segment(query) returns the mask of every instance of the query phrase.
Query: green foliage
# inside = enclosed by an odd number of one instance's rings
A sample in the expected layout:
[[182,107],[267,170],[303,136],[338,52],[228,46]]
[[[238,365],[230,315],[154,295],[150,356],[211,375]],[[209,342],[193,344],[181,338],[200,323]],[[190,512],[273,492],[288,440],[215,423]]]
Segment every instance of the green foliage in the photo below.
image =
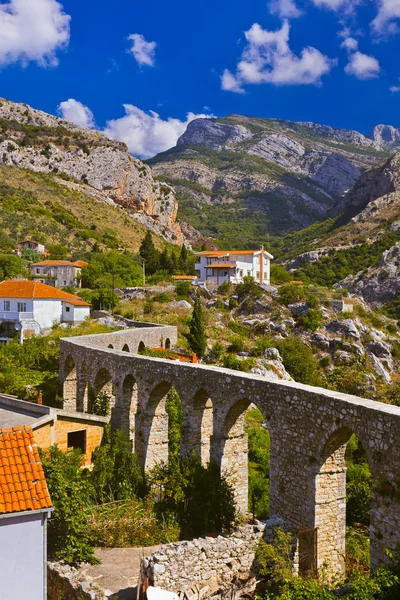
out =
[[160,263],[160,257],[158,252],[155,247],[153,242],[152,237],[150,230],[147,231],[139,249],[139,253],[142,258],[145,262],[146,271],[149,275],[154,274],[158,270]]
[[94,496],[96,504],[118,500],[123,500],[144,495],[146,489],[143,471],[138,465],[135,454],[132,453],[132,443],[126,433],[120,430],[111,431],[110,425],[106,425],[101,446],[95,449],[92,456],[93,468],[91,475]]
[[220,360],[223,355],[225,351],[225,349],[222,343],[221,342],[217,342],[213,345],[212,352],[214,356],[217,361]]
[[188,281],[177,281],[175,284],[176,294],[178,298],[188,298],[191,288],[191,283]]
[[23,260],[18,256],[10,254],[0,254],[0,280],[8,278],[13,278],[19,276],[26,276],[29,274],[24,267]]
[[49,244],[47,248],[47,249],[49,253],[49,259],[54,260],[63,260],[67,259],[68,255],[68,248],[61,244],[57,243],[53,244]]
[[286,306],[296,303],[301,302],[305,299],[305,289],[302,285],[288,284],[283,286],[279,290],[279,296],[280,302]]
[[113,284],[113,278],[115,287],[128,287],[142,284],[143,279],[141,267],[135,260],[133,255],[128,253],[124,254],[114,251],[102,253],[92,253],[90,259],[89,266],[82,268],[82,285],[92,288],[103,288],[111,289]]
[[78,451],[63,453],[56,446],[52,446],[48,452],[40,453],[47,483],[54,508],[54,513],[48,524],[48,547],[50,555],[70,563],[88,562],[94,564],[99,562],[94,555],[94,540],[90,533],[89,526],[89,500],[90,486],[82,474],[81,465],[81,457]]
[[100,391],[95,394],[91,388],[88,395],[88,413],[100,416],[109,416],[110,412],[111,404],[111,397],[104,391]]
[[359,439],[354,435],[352,435],[346,449],[347,483],[347,499],[346,516],[347,524],[352,526],[357,523],[367,526],[370,520],[370,511],[372,488],[372,478],[365,451]]
[[324,324],[324,318],[322,314],[319,310],[310,309],[305,314],[301,316],[301,323],[304,328],[309,331],[314,332],[320,327]]
[[292,274],[287,271],[282,265],[274,264],[270,266],[270,279],[272,284],[281,284],[288,283],[292,278],[293,280]]
[[219,287],[218,289],[219,293],[223,294],[227,294],[230,292],[232,285],[229,280],[225,280]]
[[249,450],[248,457],[249,485],[249,508],[254,516],[260,519],[268,518],[269,514],[269,476],[270,454],[270,438],[269,433],[266,429],[262,427],[263,417],[261,413],[258,409],[249,409],[246,414],[245,419],[245,430],[248,436],[248,446]]
[[235,336],[230,340],[230,344],[228,345],[227,350],[228,352],[237,354],[243,350],[245,342],[244,338],[238,335],[236,336]]
[[204,320],[203,309],[201,300],[198,296],[195,301],[192,316],[189,323],[189,332],[186,336],[191,350],[201,359],[205,354],[207,346],[207,339]]
[[294,578],[291,567],[295,550],[294,541],[295,539],[293,533],[289,531],[285,531],[281,528],[277,527],[274,532],[275,539],[273,543],[267,543],[262,539],[257,548],[256,557],[259,564],[259,573],[266,578],[267,591],[266,598],[269,598],[271,593],[277,596],[284,591],[288,584],[292,583]]
[[285,339],[275,341],[275,346],[280,352],[284,366],[289,373],[295,380],[305,384],[316,385],[320,384],[320,374],[318,361],[314,356],[311,349],[296,336],[289,336]]
[[263,293],[257,282],[255,281],[253,277],[249,276],[245,276],[243,279],[243,283],[238,284],[236,287],[236,293],[240,302],[246,298],[257,299],[262,297]]
[[232,355],[229,354],[224,356],[223,361],[223,367],[234,370],[240,371],[249,372],[251,368],[253,368],[254,364],[254,360],[250,359],[251,358],[245,359],[239,359]]
[[192,454],[184,458],[178,458],[167,465],[162,464],[155,467],[150,475],[150,484],[163,491],[164,499],[155,506],[160,519],[176,519],[180,526],[182,535],[185,539],[211,533],[230,532],[236,521],[236,509],[233,488],[226,477],[221,476],[219,467],[216,463],[211,463],[205,467],[201,465],[200,460]]

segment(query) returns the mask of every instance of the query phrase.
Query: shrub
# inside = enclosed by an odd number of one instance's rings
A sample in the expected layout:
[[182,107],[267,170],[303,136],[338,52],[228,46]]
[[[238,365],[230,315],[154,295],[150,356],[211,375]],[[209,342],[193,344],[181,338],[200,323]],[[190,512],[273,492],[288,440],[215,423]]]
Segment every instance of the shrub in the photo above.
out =
[[305,384],[318,385],[320,381],[319,369],[319,365],[310,348],[306,345],[298,338],[294,336],[290,336],[282,340],[276,340],[275,345],[278,349],[281,355],[284,366],[289,373],[295,380]]
[[311,294],[307,297],[306,301],[308,305],[311,309],[315,309],[318,307],[319,303],[319,302],[318,298],[314,295]]
[[207,338],[205,328],[203,309],[201,299],[197,296],[194,306],[192,316],[189,323],[189,332],[186,336],[190,347],[193,352],[196,353],[199,358],[203,357],[206,351],[207,345]]
[[253,299],[257,299],[261,298],[263,294],[261,289],[257,282],[255,281],[253,277],[249,276],[245,276],[243,279],[243,283],[238,284],[236,287],[236,292],[240,301],[244,300],[247,297]]
[[153,309],[153,302],[151,298],[146,298],[143,309],[144,314],[148,314],[152,313]]
[[227,351],[231,353],[238,353],[242,351],[244,347],[244,339],[240,336],[237,335],[231,339],[230,343],[227,348]]
[[156,294],[155,293],[153,300],[156,302],[163,303],[167,303],[171,300],[170,299],[169,295],[165,292],[160,292]]
[[281,265],[273,264],[275,265],[271,265],[270,271],[270,275],[271,283],[276,284],[281,284],[288,283],[292,279],[292,275]]
[[111,397],[104,391],[99,391],[96,395],[90,388],[88,396],[88,412],[100,416],[109,416],[110,412],[111,404]]
[[188,298],[189,296],[190,291],[191,287],[191,283],[188,281],[178,281],[175,285],[176,290],[176,294],[178,298]]
[[317,310],[310,309],[308,312],[303,315],[300,320],[304,328],[309,331],[314,332],[320,327],[324,324],[324,318],[321,312]]
[[292,304],[303,301],[305,297],[305,290],[303,286],[291,284],[282,286],[279,290],[279,298],[281,303],[287,306],[290,304]]
[[236,298],[230,297],[229,300],[229,309],[231,310],[237,307],[238,306],[238,302]]
[[220,286],[218,289],[219,293],[223,294],[228,294],[232,286],[232,285],[229,281],[225,280]]

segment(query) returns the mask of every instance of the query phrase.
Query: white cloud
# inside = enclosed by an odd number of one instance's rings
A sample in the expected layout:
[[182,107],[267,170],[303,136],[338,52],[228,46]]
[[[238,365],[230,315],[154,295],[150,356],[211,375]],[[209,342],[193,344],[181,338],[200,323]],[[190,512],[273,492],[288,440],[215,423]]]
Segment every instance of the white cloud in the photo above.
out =
[[348,15],[354,12],[355,8],[360,4],[362,0],[311,0],[316,7],[337,12],[340,10],[342,16],[344,14]]
[[133,42],[132,47],[128,52],[132,53],[139,66],[145,65],[150,66],[154,66],[156,42],[150,42],[146,41],[143,35],[139,34],[132,34],[127,38]]
[[55,0],[10,0],[9,2],[0,4],[0,66],[20,61],[23,63],[36,62],[42,66],[57,65],[56,51],[68,45],[70,30],[70,16],[64,13],[62,5]]
[[225,69],[221,79],[221,89],[242,93],[244,84],[254,84],[271,83],[275,85],[319,84],[322,76],[330,71],[335,62],[324,55],[318,50],[312,47],[307,47],[302,50],[300,56],[296,56],[289,47],[289,37],[290,27],[288,21],[284,20],[281,29],[274,31],[263,30],[260,25],[256,23],[245,33],[247,44],[237,65],[236,75]]
[[369,56],[358,51],[357,51],[350,55],[349,62],[345,68],[345,72],[350,75],[354,75],[356,78],[363,80],[374,78],[378,76],[381,70],[378,60],[375,57]]
[[372,22],[371,25],[374,32],[380,36],[385,36],[399,32],[398,31],[398,26],[395,21],[400,18],[400,0],[380,0],[379,5],[378,14]]
[[90,128],[94,126],[94,116],[91,110],[80,102],[71,98],[66,101],[61,102],[58,107],[59,112],[63,118],[85,128]]
[[350,52],[352,51],[356,51],[358,48],[358,41],[354,38],[352,37],[348,37],[342,42],[341,47],[343,48]]
[[151,157],[176,145],[177,140],[184,132],[189,122],[197,118],[208,118],[214,115],[188,113],[185,121],[169,117],[164,121],[154,110],[147,113],[137,107],[130,104],[124,104],[125,116],[118,119],[108,121],[104,131],[110,138],[119,140],[126,143],[131,153],[144,159]]
[[400,92],[400,86],[391,86],[389,89],[392,93],[396,93]]
[[269,9],[271,14],[279,16],[281,18],[296,18],[301,16],[302,12],[298,8],[293,0],[272,0],[269,5]]

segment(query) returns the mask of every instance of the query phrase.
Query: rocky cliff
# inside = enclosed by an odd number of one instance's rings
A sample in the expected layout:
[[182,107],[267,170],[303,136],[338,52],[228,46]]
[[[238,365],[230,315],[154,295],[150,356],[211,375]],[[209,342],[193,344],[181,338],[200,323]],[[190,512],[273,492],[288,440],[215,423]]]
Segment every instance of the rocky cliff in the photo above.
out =
[[[223,119],[199,119],[192,121],[178,141],[176,147],[148,161],[156,175],[175,186],[179,200],[181,218],[188,221],[203,233],[227,244],[233,244],[239,230],[243,242],[261,242],[271,235],[303,228],[324,217],[343,194],[356,183],[362,172],[377,164],[389,154],[386,148],[357,132],[338,129],[306,122],[301,123],[232,115]],[[231,231],[226,222],[234,223],[238,228]]]
[[24,104],[18,104],[2,99],[0,103],[0,163],[43,173],[52,173],[68,179],[78,185],[88,188],[89,195],[94,194],[98,199],[124,207],[130,216],[168,241],[178,244],[182,244],[182,233],[176,219],[178,205],[172,188],[168,185],[155,180],[149,167],[131,155],[123,143],[111,140],[99,132],[81,128],[70,122],[31,108]]
[[400,146],[400,130],[390,125],[383,125],[381,124],[376,126],[368,136],[378,147],[396,147]]

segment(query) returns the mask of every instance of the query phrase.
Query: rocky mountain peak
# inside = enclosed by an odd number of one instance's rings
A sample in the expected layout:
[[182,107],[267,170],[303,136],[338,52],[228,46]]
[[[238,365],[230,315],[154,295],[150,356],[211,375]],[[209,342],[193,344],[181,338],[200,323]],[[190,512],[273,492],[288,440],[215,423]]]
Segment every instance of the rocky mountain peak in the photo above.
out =
[[213,119],[202,118],[193,120],[189,123],[185,132],[177,141],[177,145],[202,145],[214,149],[233,149],[238,144],[252,137],[251,132],[245,127],[241,125],[219,122]]
[[392,147],[400,145],[400,130],[390,125],[378,124],[380,125],[375,126],[371,133],[367,136],[372,140],[380,147],[390,146]]

